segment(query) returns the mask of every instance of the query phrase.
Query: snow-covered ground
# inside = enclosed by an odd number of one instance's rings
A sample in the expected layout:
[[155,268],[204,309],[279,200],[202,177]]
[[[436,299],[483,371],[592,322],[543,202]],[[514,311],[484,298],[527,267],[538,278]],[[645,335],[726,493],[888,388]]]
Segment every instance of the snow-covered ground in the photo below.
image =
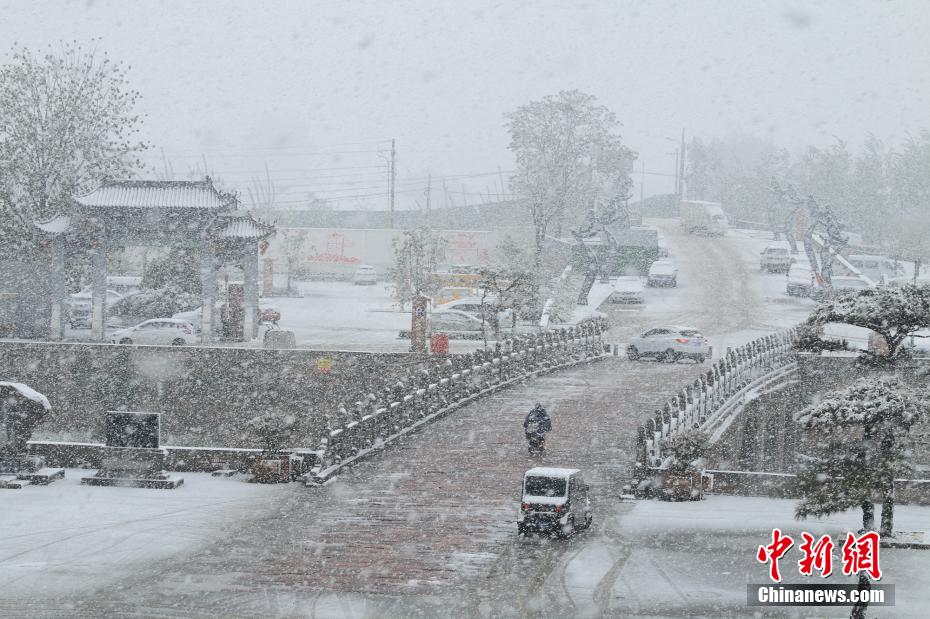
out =
[[[708,496],[705,501],[680,503],[640,500],[628,512],[622,504],[619,522],[633,549],[613,590],[617,597],[626,598],[641,608],[649,608],[643,594],[648,591],[648,600],[664,600],[655,603],[656,615],[668,602],[668,610],[677,607],[677,615],[690,598],[697,604],[719,603],[723,615],[746,607],[746,584],[768,582],[767,567],[757,562],[754,555],[757,547],[771,542],[771,530],[776,527],[799,540],[802,530],[817,535],[845,536],[848,531],[857,532],[861,525],[861,511],[852,510],[821,519],[798,521],[793,516],[795,500],[751,497]],[[896,585],[896,607],[870,610],[870,616],[889,617],[926,617],[930,602],[930,550],[881,548],[879,561],[883,571],[882,583]],[[787,583],[817,583],[830,582],[854,584],[854,578],[843,576],[839,569],[828,579],[804,577],[797,572],[799,554],[796,545],[781,562],[781,574]],[[930,506],[896,506],[895,523],[897,531],[922,531],[930,527]],[[798,607],[791,616],[810,616],[812,610]],[[841,566],[839,550],[834,549],[834,566]]]
[[[94,470],[68,469],[64,479],[45,486],[28,486],[20,490],[4,490],[0,498],[0,599],[7,603],[88,590],[119,579],[149,562],[185,553],[220,539],[242,518],[262,515],[281,496],[284,486],[245,483],[242,475],[232,478],[216,478],[204,473],[183,473],[184,485],[174,490],[81,486],[80,477],[93,475]],[[0,617],[5,614],[0,603]]]

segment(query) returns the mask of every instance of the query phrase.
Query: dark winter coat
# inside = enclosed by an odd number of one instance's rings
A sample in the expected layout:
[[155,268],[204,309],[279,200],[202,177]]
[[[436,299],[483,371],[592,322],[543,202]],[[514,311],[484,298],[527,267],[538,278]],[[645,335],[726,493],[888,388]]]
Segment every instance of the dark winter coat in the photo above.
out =
[[552,430],[551,419],[543,407],[536,407],[528,413],[523,425],[525,430],[530,422],[536,422],[538,425],[538,430],[541,434]]

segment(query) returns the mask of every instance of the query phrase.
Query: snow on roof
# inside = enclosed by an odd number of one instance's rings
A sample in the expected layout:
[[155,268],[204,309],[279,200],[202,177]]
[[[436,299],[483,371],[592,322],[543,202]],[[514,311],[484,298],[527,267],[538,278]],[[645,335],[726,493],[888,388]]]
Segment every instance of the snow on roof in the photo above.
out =
[[229,219],[219,230],[215,236],[218,238],[263,238],[274,233],[274,227],[254,219],[249,216]]
[[69,230],[71,221],[69,216],[58,215],[48,220],[43,222],[36,221],[32,224],[37,228],[49,234],[60,234]]
[[566,478],[581,471],[578,469],[543,467],[536,467],[529,470],[525,473],[526,477],[532,476],[547,477],[562,477]]
[[46,411],[50,411],[51,407],[47,397],[22,383],[10,382],[0,382],[0,392],[5,388],[13,390],[22,397],[41,404]]
[[174,208],[197,209],[227,209],[235,206],[235,198],[228,194],[221,193],[214,188],[211,179],[201,181],[117,181],[104,183],[101,187],[81,196],[75,197],[75,201],[83,207],[96,208]]

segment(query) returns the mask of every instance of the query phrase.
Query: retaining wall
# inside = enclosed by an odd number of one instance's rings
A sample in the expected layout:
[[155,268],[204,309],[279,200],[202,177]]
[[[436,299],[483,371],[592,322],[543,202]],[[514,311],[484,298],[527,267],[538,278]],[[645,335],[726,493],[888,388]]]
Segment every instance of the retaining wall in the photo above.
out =
[[292,414],[298,419],[295,444],[316,445],[340,402],[357,400],[362,391],[395,382],[428,360],[423,355],[193,347],[129,346],[70,343],[0,342],[0,378],[25,383],[49,397],[53,410],[36,430],[34,438],[94,443],[103,440],[103,412],[107,410],[138,410],[162,413],[162,443],[193,446],[259,447],[246,430],[249,420],[263,413],[275,411]]

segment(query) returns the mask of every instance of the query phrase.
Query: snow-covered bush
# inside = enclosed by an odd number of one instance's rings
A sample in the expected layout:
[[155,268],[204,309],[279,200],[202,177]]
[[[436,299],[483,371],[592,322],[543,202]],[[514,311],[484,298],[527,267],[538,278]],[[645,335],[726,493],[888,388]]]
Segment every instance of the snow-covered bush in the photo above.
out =
[[685,473],[696,469],[695,462],[706,457],[710,446],[710,437],[706,432],[695,430],[680,432],[662,441],[663,453],[670,455],[672,459],[669,469],[678,473]]
[[276,453],[287,446],[296,428],[296,417],[293,415],[274,412],[269,412],[251,419],[248,423],[248,430],[258,438],[263,450],[267,453]]
[[822,327],[819,325],[812,326],[805,326],[799,329],[799,335],[794,345],[796,350],[817,353],[824,351],[840,351],[849,350],[848,342],[844,339],[840,341],[822,339]]
[[199,295],[184,291],[174,287],[168,287],[144,291],[126,298],[117,303],[110,311],[116,315],[143,319],[148,318],[160,318],[169,317],[176,313],[197,308],[202,304],[202,299]]

